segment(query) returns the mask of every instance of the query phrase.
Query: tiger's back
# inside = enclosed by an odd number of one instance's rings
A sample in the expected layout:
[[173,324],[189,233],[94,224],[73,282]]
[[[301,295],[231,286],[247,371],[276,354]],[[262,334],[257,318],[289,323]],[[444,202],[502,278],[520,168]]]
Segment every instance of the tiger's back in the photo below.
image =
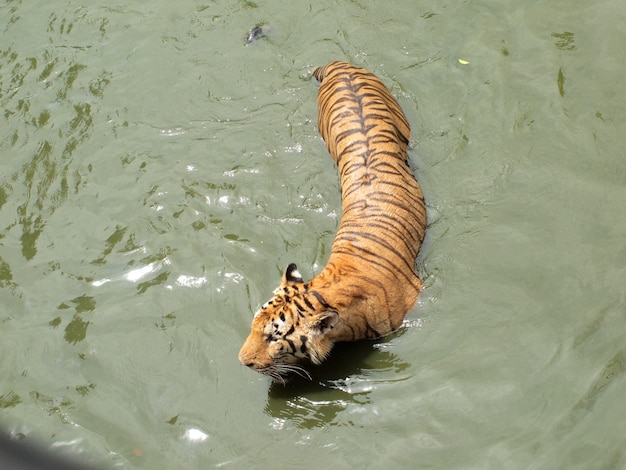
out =
[[332,249],[331,262],[335,258],[358,260],[362,270],[369,275],[362,282],[371,284],[373,289],[380,283],[384,284],[385,296],[394,298],[386,308],[390,319],[390,328],[396,329],[417,298],[421,284],[415,272],[414,261],[425,235],[426,217],[422,192],[407,162],[407,147],[410,137],[410,128],[400,106],[380,80],[368,71],[343,62],[334,62],[314,70],[314,75],[321,83],[318,95],[318,126],[330,153],[337,163],[341,179],[343,216]]
[[422,192],[408,164],[407,147],[410,137],[410,128],[399,105],[381,81],[367,70],[342,62],[334,62],[315,70],[314,75],[321,83],[318,95],[318,126],[330,153],[337,164],[340,175],[342,198],[342,217],[327,264],[321,272],[310,281],[304,282],[295,265],[289,265],[273,297],[256,312],[250,333],[239,353],[241,363],[276,380],[283,380],[290,374],[307,374],[300,364],[307,361],[318,364],[327,356],[335,342],[379,337],[397,329],[419,295],[421,283],[415,271],[415,258],[425,235],[426,215]]

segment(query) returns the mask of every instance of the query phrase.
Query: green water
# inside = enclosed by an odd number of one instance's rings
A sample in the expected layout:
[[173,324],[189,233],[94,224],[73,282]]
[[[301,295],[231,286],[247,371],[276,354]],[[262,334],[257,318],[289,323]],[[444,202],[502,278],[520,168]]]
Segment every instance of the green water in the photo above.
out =
[[[625,143],[626,5],[618,0],[419,2],[409,0],[332,2],[227,1],[77,2],[1,1],[0,6],[0,425],[15,439],[29,440],[110,468],[459,468],[614,469],[626,467],[626,318],[624,295],[626,280],[626,182]],[[253,311],[269,297],[287,263],[296,262],[306,279],[323,268],[341,214],[336,170],[318,133],[314,68],[336,59],[348,60],[379,74],[403,107],[413,128],[411,161],[428,203],[431,224],[417,264],[426,288],[401,331],[383,340],[339,347],[327,365],[313,371],[314,380],[278,386],[238,364],[237,353],[248,332]],[[271,24],[270,36],[244,46],[248,31],[258,23]]]

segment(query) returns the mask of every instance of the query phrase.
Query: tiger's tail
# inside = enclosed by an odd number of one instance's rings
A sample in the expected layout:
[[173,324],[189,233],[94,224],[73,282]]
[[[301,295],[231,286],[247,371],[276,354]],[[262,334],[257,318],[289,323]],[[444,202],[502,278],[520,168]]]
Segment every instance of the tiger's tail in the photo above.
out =
[[320,84],[323,80],[328,74],[328,72],[329,68],[333,67],[338,63],[336,62],[332,62],[324,66],[318,67],[313,71],[313,75],[316,79]]

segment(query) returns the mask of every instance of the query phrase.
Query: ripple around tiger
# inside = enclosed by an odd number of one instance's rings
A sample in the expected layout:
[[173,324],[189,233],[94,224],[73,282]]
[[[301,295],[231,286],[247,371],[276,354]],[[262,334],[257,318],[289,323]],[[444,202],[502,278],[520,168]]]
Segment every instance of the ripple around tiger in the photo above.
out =
[[308,363],[319,364],[327,357],[336,342],[375,338],[390,333],[400,326],[408,310],[415,304],[422,285],[415,271],[415,259],[425,235],[426,215],[422,192],[407,162],[407,147],[410,137],[410,127],[398,103],[380,80],[368,71],[343,62],[333,62],[315,70],[313,74],[321,84],[318,94],[318,127],[330,153],[337,164],[341,183],[343,213],[328,262],[322,271],[310,281],[304,282],[295,264],[289,264],[272,298],[255,314],[250,333],[239,353],[241,363],[280,382],[294,374],[309,376],[303,366]]

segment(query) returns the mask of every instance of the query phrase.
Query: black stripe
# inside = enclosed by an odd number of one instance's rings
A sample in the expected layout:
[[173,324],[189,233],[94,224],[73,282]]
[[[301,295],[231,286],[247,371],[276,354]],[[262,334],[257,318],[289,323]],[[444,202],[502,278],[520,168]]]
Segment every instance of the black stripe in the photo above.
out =
[[300,342],[301,340],[302,344],[300,348],[300,352],[304,354],[308,353],[307,352],[306,341],[307,343],[307,338],[305,335],[301,335],[300,338]]
[[309,310],[314,310],[314,307],[312,303],[305,297],[303,297],[303,299],[305,303]]
[[323,296],[316,291],[313,291],[311,292],[322,305],[325,309],[331,309],[331,306],[327,303],[326,302]]

